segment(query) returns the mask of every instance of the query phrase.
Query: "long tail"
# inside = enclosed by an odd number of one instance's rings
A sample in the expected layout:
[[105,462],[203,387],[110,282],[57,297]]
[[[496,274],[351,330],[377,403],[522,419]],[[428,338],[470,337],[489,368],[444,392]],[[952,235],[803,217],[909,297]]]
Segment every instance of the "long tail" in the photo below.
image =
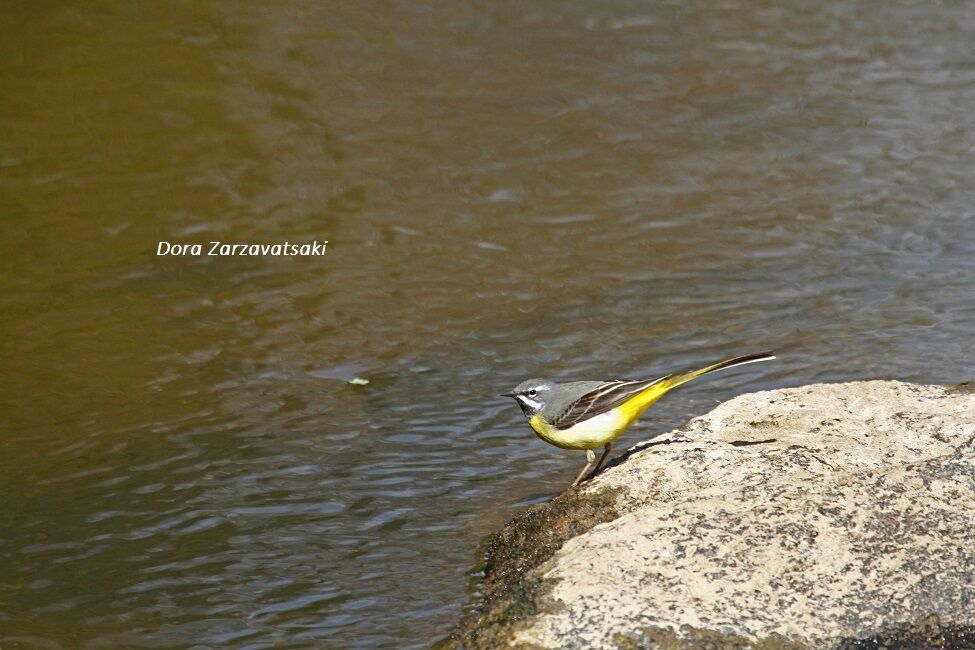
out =
[[776,358],[772,352],[768,351],[766,352],[757,353],[737,357],[713,364],[700,369],[681,374],[670,375],[663,379],[660,383],[665,384],[668,390],[705,374],[720,370],[757,362],[772,360]]
[[685,373],[668,375],[660,379],[622,406],[627,411],[631,421],[637,417],[669,391],[678,386],[705,374],[724,369],[757,362],[772,360],[776,358],[772,352],[761,352],[737,357],[716,363],[702,368]]

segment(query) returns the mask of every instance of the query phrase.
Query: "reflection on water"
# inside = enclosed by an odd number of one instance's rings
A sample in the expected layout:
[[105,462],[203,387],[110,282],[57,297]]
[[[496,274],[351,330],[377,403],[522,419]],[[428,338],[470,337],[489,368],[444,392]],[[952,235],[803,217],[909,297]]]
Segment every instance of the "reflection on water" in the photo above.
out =
[[[613,3],[255,4],[216,0],[198,5],[25,3],[6,9],[0,49],[0,182],[6,218],[0,220],[0,406],[0,489],[0,646],[79,646],[421,647],[446,632],[462,606],[476,543],[517,509],[554,494],[571,480],[581,458],[536,441],[513,406],[495,395],[527,377],[600,378],[649,376],[744,352],[776,347],[781,360],[710,378],[667,397],[624,442],[636,442],[741,391],[815,381],[884,376],[941,383],[970,379],[975,260],[974,9],[907,3]],[[324,258],[158,258],[157,241],[279,242],[330,240]]]

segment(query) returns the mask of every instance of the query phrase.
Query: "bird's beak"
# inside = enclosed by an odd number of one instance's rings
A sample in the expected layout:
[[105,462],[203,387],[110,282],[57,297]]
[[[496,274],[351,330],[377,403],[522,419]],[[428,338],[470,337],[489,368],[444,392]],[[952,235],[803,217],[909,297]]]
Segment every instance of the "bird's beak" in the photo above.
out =
[[502,397],[510,397],[512,398],[516,395],[513,393],[507,393],[499,395]]

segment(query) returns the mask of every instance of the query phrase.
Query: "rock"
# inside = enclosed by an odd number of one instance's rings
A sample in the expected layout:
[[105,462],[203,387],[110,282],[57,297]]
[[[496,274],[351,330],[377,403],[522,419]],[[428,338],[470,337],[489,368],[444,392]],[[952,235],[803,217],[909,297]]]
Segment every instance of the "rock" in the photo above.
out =
[[489,544],[484,581],[497,593],[520,593],[524,598],[507,616],[487,615],[461,629],[451,641],[469,647],[607,648],[786,648],[975,647],[975,393],[966,385],[950,388],[884,381],[823,384],[741,395],[655,441],[639,445],[572,496],[583,508],[588,499],[600,504],[601,517],[590,517],[577,535],[515,570],[509,563],[524,549],[543,548],[527,522],[544,516],[538,510],[513,520],[494,542],[515,539],[503,577],[491,570]]

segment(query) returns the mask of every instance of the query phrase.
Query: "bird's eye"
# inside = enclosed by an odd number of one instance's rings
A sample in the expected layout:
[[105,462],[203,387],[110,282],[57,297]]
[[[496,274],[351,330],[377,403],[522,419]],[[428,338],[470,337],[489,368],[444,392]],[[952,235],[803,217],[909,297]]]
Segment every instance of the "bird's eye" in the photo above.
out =
[[536,394],[536,390],[534,389],[530,389],[528,392],[529,396],[533,396]]

